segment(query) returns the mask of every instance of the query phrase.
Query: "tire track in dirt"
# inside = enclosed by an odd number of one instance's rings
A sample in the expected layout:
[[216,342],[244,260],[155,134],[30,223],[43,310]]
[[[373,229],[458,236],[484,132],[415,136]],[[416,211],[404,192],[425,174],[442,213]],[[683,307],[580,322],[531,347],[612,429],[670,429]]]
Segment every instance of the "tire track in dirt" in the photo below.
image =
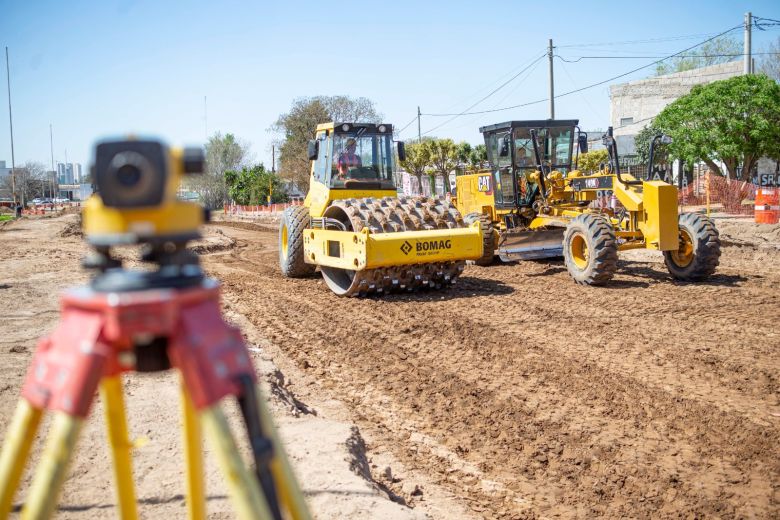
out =
[[[371,300],[336,299],[318,280],[282,280],[275,267],[275,250],[254,250],[252,245],[231,254],[230,272],[220,276],[248,317],[303,368],[313,371],[332,392],[353,405],[357,418],[379,431],[382,444],[411,467],[424,469],[487,516],[586,515],[677,516],[686,512],[725,516],[776,511],[778,421],[761,425],[742,419],[754,394],[758,400],[753,409],[772,404],[776,391],[777,364],[770,348],[762,349],[760,364],[769,380],[757,383],[748,379],[757,366],[748,362],[751,349],[727,333],[717,353],[696,350],[699,334],[688,320],[675,320],[671,310],[701,310],[695,322],[713,327],[717,339],[724,313],[711,311],[703,294],[732,299],[747,292],[740,287],[674,285],[662,280],[651,266],[649,281],[621,271],[617,281],[624,290],[576,289],[555,266],[532,263],[470,270],[454,291]],[[503,294],[487,294],[479,286],[490,283],[503,289]],[[267,248],[276,238],[263,232],[257,238]],[[734,377],[730,368],[710,369],[730,361],[738,370]],[[762,282],[746,289],[767,296]],[[660,335],[646,333],[655,318]],[[448,450],[444,456],[426,438]],[[752,314],[747,321],[760,326],[761,321]],[[706,380],[713,391],[701,391]]]

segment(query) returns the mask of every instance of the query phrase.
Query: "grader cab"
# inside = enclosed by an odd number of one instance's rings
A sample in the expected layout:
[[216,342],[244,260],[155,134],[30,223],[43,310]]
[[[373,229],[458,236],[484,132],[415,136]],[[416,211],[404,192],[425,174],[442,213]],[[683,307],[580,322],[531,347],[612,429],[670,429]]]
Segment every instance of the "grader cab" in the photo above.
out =
[[[309,191],[302,206],[293,206],[284,212],[280,226],[279,260],[282,273],[288,277],[310,277],[318,267],[328,287],[338,295],[349,296],[442,287],[452,284],[463,271],[466,261],[482,257],[482,233],[478,224],[466,225],[457,210],[447,201],[435,198],[398,196],[394,178],[394,148],[392,126],[388,124],[326,123],[318,125],[314,139],[308,144],[308,158],[312,161]],[[398,156],[404,160],[404,143],[398,142]]]
[[[676,186],[661,181],[637,179],[620,171],[617,146],[611,129],[601,138],[609,153],[609,163],[598,173],[585,175],[577,169],[578,153],[587,151],[587,135],[579,130],[578,120],[544,120],[540,121],[513,121],[482,127],[491,170],[458,177],[456,183],[458,210],[465,215],[466,222],[480,222],[485,243],[480,265],[491,264],[496,256],[504,261],[563,256],[569,273],[578,284],[601,285],[611,279],[616,271],[618,250],[645,249],[662,251],[668,271],[677,279],[691,281],[706,279],[716,270],[720,255],[720,241],[714,223],[706,216],[696,213],[678,214]],[[596,204],[597,197],[611,192],[613,204]],[[650,153],[652,159],[655,143],[669,139],[659,135],[652,142]]]

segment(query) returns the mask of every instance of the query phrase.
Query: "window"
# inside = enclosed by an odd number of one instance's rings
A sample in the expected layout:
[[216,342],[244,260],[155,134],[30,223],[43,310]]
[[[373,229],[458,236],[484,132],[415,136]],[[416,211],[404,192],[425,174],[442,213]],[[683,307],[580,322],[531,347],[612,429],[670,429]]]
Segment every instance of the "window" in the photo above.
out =
[[633,124],[633,117],[626,117],[624,118],[620,118],[620,125],[621,127],[626,126]]
[[343,187],[348,180],[378,182],[382,185],[382,189],[393,189],[392,169],[393,165],[392,144],[392,136],[388,134],[370,134],[359,132],[345,134],[341,133],[333,135],[332,145],[331,182],[331,187]]
[[318,157],[315,164],[314,174],[316,179],[323,183],[327,183],[327,166],[329,162],[329,157],[331,153],[330,148],[331,139],[329,135],[321,134],[317,139],[319,143],[319,150]]

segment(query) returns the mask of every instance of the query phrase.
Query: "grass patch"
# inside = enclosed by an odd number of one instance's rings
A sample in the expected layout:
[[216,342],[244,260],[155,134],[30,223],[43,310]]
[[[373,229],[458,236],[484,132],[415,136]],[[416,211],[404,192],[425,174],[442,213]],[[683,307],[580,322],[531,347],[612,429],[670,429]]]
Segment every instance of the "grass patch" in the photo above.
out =
[[11,220],[14,218],[13,215],[0,215],[0,222]]

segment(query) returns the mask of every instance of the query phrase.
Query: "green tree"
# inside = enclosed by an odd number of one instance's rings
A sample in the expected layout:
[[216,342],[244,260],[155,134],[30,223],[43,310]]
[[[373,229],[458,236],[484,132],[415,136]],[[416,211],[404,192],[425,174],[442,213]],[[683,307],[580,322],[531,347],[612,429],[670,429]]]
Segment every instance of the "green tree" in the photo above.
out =
[[[635,143],[636,153],[641,164],[646,164],[649,160],[649,151],[653,138],[663,132],[653,124],[648,124],[635,136]],[[667,146],[656,143],[656,152],[663,150]]]
[[758,70],[777,82],[780,82],[780,36],[774,42],[770,42],[763,50],[764,55],[760,59]]
[[232,134],[228,133],[224,135],[218,132],[211,136],[205,147],[206,157],[206,171],[200,175],[188,176],[186,181],[189,188],[198,193],[204,205],[209,208],[218,208],[226,202],[228,194],[225,179],[225,172],[242,168],[246,162],[249,148],[247,144],[240,141]]
[[485,144],[480,144],[473,147],[472,151],[469,157],[469,163],[474,170],[480,170],[486,168],[488,164],[487,154],[487,150]]
[[230,198],[239,204],[245,205],[258,204],[264,204],[268,202],[268,196],[270,191],[272,203],[287,202],[287,196],[281,180],[278,175],[265,169],[263,163],[249,168],[245,167],[239,171],[231,170],[225,172],[225,178]]
[[417,177],[418,181],[422,181],[422,177],[431,166],[430,148],[426,146],[427,140],[420,143],[410,143],[406,145],[405,150],[406,157],[405,161],[401,161],[400,164],[406,172]]
[[602,165],[608,163],[608,151],[604,148],[599,150],[590,150],[589,152],[579,155],[578,164],[578,168],[581,172],[590,174],[599,171]]
[[455,143],[450,139],[436,139],[428,141],[424,141],[423,144],[428,147],[432,169],[434,174],[438,174],[446,176],[458,165],[457,149]]
[[670,59],[660,63],[656,66],[656,75],[662,75],[685,71],[718,64],[725,63],[741,59],[741,55],[743,51],[742,44],[734,38],[726,36],[722,36],[705,43],[699,47],[686,52],[681,56]]
[[[745,75],[694,87],[689,94],[678,99],[666,107],[656,118],[653,124],[675,140],[669,147],[670,155],[690,162],[703,161],[715,172],[737,178],[737,168],[742,165],[742,178],[749,181],[751,169],[763,155],[776,159],[780,153],[778,146],[780,139],[780,85],[764,75]],[[725,166],[725,173],[716,161],[721,161]]]
[[470,143],[464,141],[457,144],[456,147],[455,153],[459,167],[463,168],[464,172],[470,165],[470,158],[473,152],[473,148]]
[[271,130],[283,136],[277,142],[280,152],[280,176],[293,182],[305,193],[308,189],[310,170],[310,162],[307,155],[307,141],[314,138],[317,125],[328,122],[355,122],[378,123],[382,117],[376,110],[372,101],[366,98],[351,98],[347,96],[315,96],[295,99],[289,112],[280,115],[276,122],[272,125]]

